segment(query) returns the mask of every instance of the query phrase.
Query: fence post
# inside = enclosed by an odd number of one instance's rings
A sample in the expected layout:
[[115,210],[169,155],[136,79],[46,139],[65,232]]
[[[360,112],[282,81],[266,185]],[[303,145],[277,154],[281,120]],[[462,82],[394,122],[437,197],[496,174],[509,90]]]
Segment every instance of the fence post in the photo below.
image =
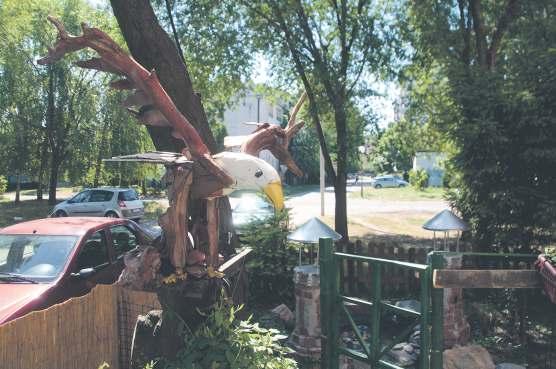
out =
[[431,252],[429,255],[429,264],[431,268],[431,275],[430,284],[432,289],[431,293],[432,307],[432,330],[431,365],[432,363],[431,369],[443,369],[444,334],[444,309],[443,305],[444,295],[444,289],[436,288],[432,285],[432,277],[435,269],[442,269],[444,265],[444,259],[441,252]]
[[322,340],[322,355],[321,353],[322,368],[327,369],[338,369],[339,365],[338,355],[336,347],[338,343],[338,337],[337,314],[336,315],[339,290],[339,280],[338,265],[333,255],[333,243],[331,238],[319,238],[319,245],[320,287],[321,318]]
[[381,308],[382,292],[381,269],[381,264],[377,263],[372,263],[372,300],[371,317],[372,321],[371,324],[370,361],[371,367],[374,367],[378,360],[381,348],[380,345],[380,328]]

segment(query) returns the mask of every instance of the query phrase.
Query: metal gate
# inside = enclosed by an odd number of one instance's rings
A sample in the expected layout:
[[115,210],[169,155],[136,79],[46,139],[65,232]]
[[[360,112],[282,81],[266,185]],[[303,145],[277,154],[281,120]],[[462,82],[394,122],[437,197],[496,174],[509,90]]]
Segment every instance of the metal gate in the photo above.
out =
[[[321,287],[321,318],[323,338],[322,345],[323,351],[321,368],[328,369],[339,369],[339,356],[344,355],[358,361],[367,363],[373,368],[404,369],[385,359],[386,355],[396,344],[401,342],[416,326],[420,324],[420,343],[419,368],[427,369],[431,368],[441,368],[442,343],[437,339],[431,340],[431,335],[438,337],[436,330],[442,329],[442,315],[438,313],[442,310],[442,294],[437,294],[431,300],[432,265],[419,264],[334,252],[332,240],[328,239],[321,239],[319,244]],[[382,272],[385,267],[393,267],[407,269],[419,275],[419,286],[420,312],[400,307],[383,300],[382,295]],[[353,296],[344,295],[340,288],[340,263],[344,260],[351,260],[369,263],[371,270],[371,280],[372,286],[369,300]],[[405,330],[396,335],[386,344],[381,343],[381,320],[383,311],[390,311],[414,320]],[[365,341],[351,313],[346,307],[346,303],[362,306],[370,310],[370,325],[369,344]],[[341,317],[346,317],[363,351],[354,350],[339,344],[339,326]],[[431,321],[440,322],[437,329],[431,330]]]
[[[418,369],[443,369],[444,332],[444,288],[501,290],[502,289],[537,289],[541,287],[539,275],[533,265],[538,256],[525,254],[433,252],[428,255],[427,264],[420,264],[334,252],[332,239],[320,239],[319,243],[321,288],[322,365],[322,369],[339,369],[340,354],[364,363],[372,368],[403,369],[385,358],[393,346],[405,339],[416,325],[420,324],[420,353],[417,364]],[[420,299],[420,309],[407,309],[393,304],[383,297],[383,276],[383,271],[396,267],[403,273],[410,271],[419,277],[415,295]],[[354,297],[343,291],[345,286],[340,287],[341,265],[346,261],[351,262],[368,263],[372,272],[367,278],[371,285],[368,298]],[[386,337],[381,330],[381,321],[385,312],[391,312],[413,319],[409,326],[392,337]],[[369,314],[368,322],[370,326],[367,343],[347,305],[364,307]],[[355,350],[340,344],[340,322],[342,318],[347,321],[346,325],[352,329],[359,344],[360,350]],[[445,265],[445,260],[455,255],[461,257],[464,262],[460,268],[452,269]],[[553,368],[552,349],[547,349],[547,361],[546,368]],[[552,327],[552,342],[556,342],[556,332]],[[556,310],[549,307],[547,313],[556,314]]]

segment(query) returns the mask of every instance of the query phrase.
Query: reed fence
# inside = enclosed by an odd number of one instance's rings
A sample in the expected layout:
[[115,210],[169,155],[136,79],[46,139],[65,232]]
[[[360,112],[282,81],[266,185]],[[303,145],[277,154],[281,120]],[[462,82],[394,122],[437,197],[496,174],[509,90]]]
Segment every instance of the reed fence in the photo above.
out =
[[34,312],[0,326],[0,369],[96,369],[105,362],[112,369],[129,369],[129,358],[134,326],[138,315],[160,307],[156,295],[151,293],[130,291],[115,285],[99,285],[85,296],[74,298],[44,310]]

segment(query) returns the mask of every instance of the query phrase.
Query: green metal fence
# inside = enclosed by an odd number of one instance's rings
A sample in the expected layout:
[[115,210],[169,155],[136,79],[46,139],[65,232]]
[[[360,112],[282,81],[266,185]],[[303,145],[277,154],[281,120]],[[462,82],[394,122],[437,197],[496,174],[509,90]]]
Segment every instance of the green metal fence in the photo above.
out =
[[[442,315],[436,316],[442,309],[442,295],[435,292],[432,302],[436,302],[437,306],[431,307],[431,265],[419,264],[334,252],[332,239],[321,239],[319,243],[321,286],[321,317],[323,336],[323,353],[321,368],[328,369],[339,369],[339,356],[344,355],[358,361],[367,363],[373,368],[404,369],[385,359],[387,354],[393,346],[405,339],[418,324],[420,325],[420,344],[419,369],[442,368],[441,355],[442,339],[437,337],[431,342],[431,319],[436,322],[442,322]],[[382,299],[382,270],[386,267],[407,268],[419,275],[420,285],[419,295],[421,308],[419,312],[394,305]],[[340,263],[344,260],[351,260],[369,263],[371,267],[371,295],[368,300],[353,296],[344,295],[340,288]],[[415,319],[411,325],[384,344],[381,339],[380,324],[383,311],[389,311]],[[345,303],[355,304],[370,309],[370,343],[365,341]],[[340,345],[339,326],[342,315],[346,317],[362,348],[362,352],[345,347]]]
[[[428,255],[427,264],[420,264],[335,252],[332,239],[321,239],[319,243],[321,286],[321,325],[323,336],[322,345],[323,351],[321,369],[339,369],[340,354],[368,364],[373,368],[402,369],[402,367],[386,360],[386,356],[393,346],[405,339],[416,325],[420,325],[420,351],[418,369],[443,369],[444,331],[444,287],[438,284],[437,274],[449,274],[444,264],[447,257],[454,254],[449,252],[433,252]],[[462,257],[463,262],[459,272],[452,270],[452,286],[458,288],[509,289],[538,288],[535,279],[533,265],[537,256],[522,254],[462,253],[456,253]],[[383,297],[384,271],[392,268],[405,269],[417,274],[419,279],[419,288],[420,312],[395,306]],[[367,300],[357,296],[348,296],[340,286],[341,266],[346,261],[369,263],[371,274],[368,282],[371,284],[370,296]],[[414,319],[412,324],[403,331],[393,337],[381,337],[381,321],[384,312],[391,312]],[[368,344],[364,339],[346,303],[364,307],[369,312],[370,338]],[[346,319],[362,349],[356,350],[340,345],[340,323],[342,318]],[[470,273],[475,277],[487,277],[467,279]]]

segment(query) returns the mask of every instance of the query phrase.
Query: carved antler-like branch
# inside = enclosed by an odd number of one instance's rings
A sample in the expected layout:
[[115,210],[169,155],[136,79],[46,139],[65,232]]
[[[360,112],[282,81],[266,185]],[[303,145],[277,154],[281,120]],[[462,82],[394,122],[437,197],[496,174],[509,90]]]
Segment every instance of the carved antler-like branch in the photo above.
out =
[[303,172],[296,164],[288,150],[289,143],[293,137],[304,125],[304,121],[296,122],[296,116],[307,96],[305,91],[299,99],[293,109],[289,121],[285,128],[267,123],[260,124],[253,133],[249,135],[241,147],[241,151],[251,155],[258,156],[260,151],[267,149],[281,162],[285,164],[296,176],[302,176]]
[[154,70],[150,72],[143,67],[114,42],[107,34],[96,28],[92,28],[83,23],[81,26],[84,33],[80,36],[73,36],[67,33],[62,22],[49,15],[48,20],[58,29],[58,38],[54,48],[49,48],[48,55],[38,60],[38,63],[43,65],[53,63],[59,60],[66,54],[88,48],[92,49],[97,52],[100,57],[93,58],[75,63],[80,67],[102,71],[123,76],[123,78],[111,84],[111,88],[122,89],[137,89],[143,100],[151,103],[157,111],[149,110],[152,115],[156,115],[154,119],[144,118],[141,111],[137,112],[138,118],[144,123],[150,125],[166,125],[172,128],[172,135],[184,141],[193,157],[203,165],[225,185],[233,184],[233,179],[221,168],[214,162],[207,147],[196,130],[175,105],[160,83]]

